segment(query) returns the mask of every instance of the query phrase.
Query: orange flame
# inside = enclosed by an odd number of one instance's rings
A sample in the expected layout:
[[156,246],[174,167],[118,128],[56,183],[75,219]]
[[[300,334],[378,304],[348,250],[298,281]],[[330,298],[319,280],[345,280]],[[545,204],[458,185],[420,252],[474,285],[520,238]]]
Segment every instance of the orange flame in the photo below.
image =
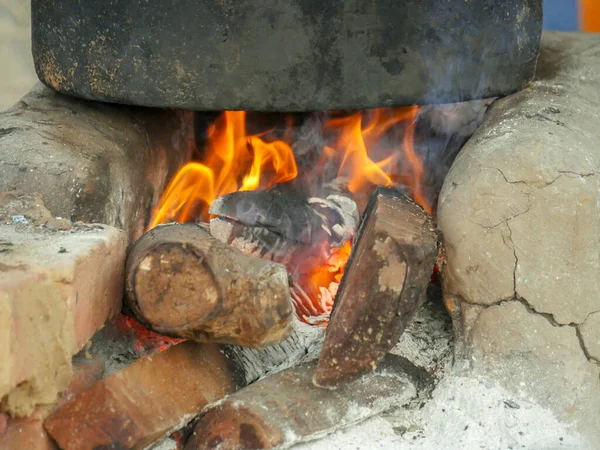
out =
[[246,112],[225,111],[208,129],[208,141],[205,153],[205,163],[191,162],[183,166],[170,182],[162,196],[149,228],[165,222],[185,222],[199,218],[206,218],[209,206],[217,197],[240,190],[253,190],[270,187],[275,184],[292,180],[297,176],[297,168],[290,145],[281,140],[266,143],[259,134],[247,136],[245,122]]
[[[269,131],[253,135],[246,134],[246,112],[225,111],[208,129],[208,139],[203,162],[191,162],[183,166],[168,185],[154,213],[150,228],[162,223],[173,221],[182,222],[208,219],[208,206],[219,196],[238,191],[262,189],[297,178],[298,172],[291,144],[291,124],[289,120],[284,139],[268,140]],[[391,186],[402,184],[409,188],[414,200],[431,215],[432,207],[423,192],[424,170],[422,162],[414,148],[414,130],[418,106],[397,108],[380,108],[329,119],[323,127],[323,132],[334,135],[334,144],[324,147],[319,165],[335,162],[339,164],[338,176],[347,181],[347,190],[353,194],[366,194],[375,186]],[[295,301],[299,315],[307,317],[329,313],[352,246],[348,242],[343,248],[332,250],[327,264],[313,268],[299,291],[311,301]],[[400,123],[404,126],[402,144],[399,148],[382,149],[382,139]],[[374,152],[380,159],[375,160]]]
[[[305,322],[310,322],[310,317],[328,316],[332,309],[336,293],[344,272],[345,267],[351,252],[352,244],[350,240],[340,248],[335,248],[331,250],[329,257],[325,264],[313,267],[299,283],[303,286],[294,286],[292,289],[292,298],[299,317]],[[319,324],[326,324],[328,320],[320,320]]]
[[[399,172],[397,166],[404,160],[407,164],[408,175],[403,177],[403,184],[408,186],[415,202],[422,206],[428,213],[432,215],[432,207],[422,190],[422,184],[424,180],[424,171],[421,159],[416,153],[414,147],[414,128],[418,110],[417,106],[389,109],[381,108],[370,111],[372,116],[365,126],[364,123],[365,113],[357,113],[347,117],[329,120],[325,125],[326,129],[339,131],[339,137],[336,144],[337,149],[343,150],[344,154],[339,171],[339,175],[348,177],[348,190],[352,193],[358,193],[365,192],[369,186],[392,186],[399,184],[391,177]],[[402,149],[391,149],[390,155],[376,162],[369,156],[369,150],[377,147],[385,133],[401,122],[406,122]]]

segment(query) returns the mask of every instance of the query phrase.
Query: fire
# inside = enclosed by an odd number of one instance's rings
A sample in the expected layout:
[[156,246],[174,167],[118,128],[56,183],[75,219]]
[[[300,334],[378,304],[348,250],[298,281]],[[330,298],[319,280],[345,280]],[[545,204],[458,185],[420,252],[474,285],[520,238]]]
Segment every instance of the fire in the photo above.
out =
[[[203,162],[191,162],[183,166],[168,185],[154,213],[150,228],[165,222],[207,221],[209,205],[220,196],[237,191],[266,189],[276,184],[293,180],[299,175],[292,147],[292,129],[290,120],[283,138],[275,140],[271,129],[258,134],[248,134],[246,124],[246,112],[225,111],[209,128]],[[322,132],[330,144],[323,147],[319,165],[334,163],[338,164],[338,178],[345,181],[347,190],[353,195],[367,195],[376,186],[388,186],[403,185],[408,187],[414,200],[431,214],[433,209],[422,190],[424,171],[422,162],[414,147],[414,131],[418,110],[417,106],[397,108],[382,108],[357,112],[349,115],[335,115],[324,123]],[[351,249],[350,242],[340,249],[333,249],[326,265],[315,267],[299,289],[300,295],[309,297],[309,301],[296,302],[298,315],[308,317],[329,314],[333,305],[333,300]],[[384,146],[385,136],[402,129],[401,145],[392,138],[388,149]]]
[[336,293],[352,248],[351,241],[348,241],[345,245],[340,248],[332,249],[328,258],[325,264],[315,266],[306,275],[304,279],[299,280],[299,285],[293,286],[291,290],[292,297],[297,313],[301,320],[310,323],[326,324],[328,321],[328,316],[332,309]]
[[[364,112],[328,121],[325,126],[325,130],[337,130],[339,134],[335,149],[328,148],[326,154],[342,150],[344,156],[339,171],[339,175],[348,177],[348,190],[355,194],[367,191],[370,186],[391,186],[402,184],[408,186],[415,202],[422,206],[428,213],[432,215],[432,208],[422,191],[422,184],[424,180],[424,171],[421,159],[416,153],[414,147],[414,126],[418,111],[418,106],[399,108],[380,108],[370,111],[372,117],[368,118]],[[382,138],[389,130],[401,122],[406,122],[403,140],[403,146],[399,149],[391,149],[390,155],[378,161],[374,161],[369,154],[369,149],[373,149],[378,147]],[[400,184],[394,177],[400,173],[399,166],[403,159],[408,166],[400,168],[408,171],[407,175],[402,176]]]
[[282,140],[270,142],[263,140],[261,135],[247,135],[246,130],[246,112],[225,111],[208,129],[208,140],[203,163],[191,162],[183,166],[168,185],[155,212],[150,229],[164,222],[186,222],[208,217],[208,208],[215,199],[223,195],[241,190],[256,190],[294,179],[298,172],[291,146]]

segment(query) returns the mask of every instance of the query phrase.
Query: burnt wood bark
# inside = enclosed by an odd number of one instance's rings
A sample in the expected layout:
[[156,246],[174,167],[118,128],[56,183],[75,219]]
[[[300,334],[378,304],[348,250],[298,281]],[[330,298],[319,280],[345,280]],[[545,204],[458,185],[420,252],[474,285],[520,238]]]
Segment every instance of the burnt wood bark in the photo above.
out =
[[337,294],[325,340],[313,381],[318,386],[333,388],[373,370],[377,364],[396,343],[425,298],[427,288],[437,255],[437,235],[431,217],[409,199],[393,189],[378,188],[372,195],[354,244],[353,249]]
[[[326,242],[335,247],[342,246],[356,231],[359,220],[358,208],[353,200],[346,196],[333,193],[322,193],[320,197],[311,196],[304,192],[305,187],[293,182],[276,184],[271,189],[256,191],[241,191],[225,195],[214,201],[210,206],[209,213],[221,219],[238,222],[248,228],[254,228],[271,232],[290,245],[305,246],[315,246]],[[276,243],[263,242],[262,249],[273,247]]]
[[369,375],[367,380],[361,380],[334,391],[317,388],[310,381],[316,362],[306,363],[265,378],[229,396],[224,400],[205,409],[198,422],[192,435],[186,444],[185,450],[216,449],[226,450],[235,449],[256,449],[285,448],[302,441],[316,438],[364,420],[393,406],[398,407],[406,404],[415,397],[419,389],[427,384],[428,377],[424,371],[417,370],[401,357],[389,354],[377,372]]
[[157,227],[147,233],[135,243],[128,256],[126,267],[126,305],[143,324],[155,331],[167,335],[200,341],[234,344],[259,348],[280,342],[290,334],[293,312],[286,269],[281,265],[250,256],[213,238],[205,227],[195,224],[165,224]]

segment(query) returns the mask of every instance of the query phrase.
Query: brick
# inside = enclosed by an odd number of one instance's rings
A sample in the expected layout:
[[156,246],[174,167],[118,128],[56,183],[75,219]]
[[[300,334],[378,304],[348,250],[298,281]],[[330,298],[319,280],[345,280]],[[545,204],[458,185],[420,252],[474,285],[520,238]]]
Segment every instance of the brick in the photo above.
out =
[[0,225],[0,362],[0,387],[1,409],[17,416],[29,415],[37,404],[49,404],[55,401],[58,393],[66,388],[72,375],[71,358],[107,320],[120,311],[123,283],[123,270],[127,238],[123,232],[112,227],[79,225],[69,232],[52,231]]
[[215,345],[183,342],[151,357],[143,358],[97,383],[51,414],[44,423],[46,429],[63,450],[90,450],[100,448],[142,449],[184,425],[196,415],[205,405],[220,399],[234,390],[235,386],[228,360]]
[[85,355],[81,356],[77,355],[73,360],[73,374],[66,390],[61,393],[56,406],[59,407],[69,402],[79,394],[92,386],[98,381],[102,379],[105,371],[105,359],[100,355],[92,355],[88,357]]
[[89,358],[76,356],[73,361],[73,375],[66,390],[62,394],[57,404],[39,407],[29,416],[25,418],[10,418],[6,413],[0,413],[0,450],[54,450],[58,448],[43,426],[43,422],[50,412],[57,406],[63,405],[79,393],[90,387],[96,382],[101,379],[104,372],[104,359],[98,355],[93,355]]
[[58,450],[58,448],[46,431],[43,426],[43,421],[47,413],[47,408],[39,408],[30,416],[26,418],[16,419],[8,419],[6,429],[0,435],[0,450]]
[[173,174],[191,155],[193,140],[193,114],[189,112],[111,105],[80,100],[64,96],[38,84],[12,108],[0,114],[0,191],[19,190],[28,194],[41,193],[42,199],[52,216],[76,221],[103,223],[123,229],[131,239],[138,237],[146,228],[152,206],[157,204],[165,185]]

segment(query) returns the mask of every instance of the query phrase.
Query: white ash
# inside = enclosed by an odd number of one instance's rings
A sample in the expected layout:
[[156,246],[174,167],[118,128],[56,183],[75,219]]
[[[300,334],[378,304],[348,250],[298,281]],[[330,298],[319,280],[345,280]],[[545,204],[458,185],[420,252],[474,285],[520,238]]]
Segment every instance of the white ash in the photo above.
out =
[[496,450],[514,449],[567,450],[589,450],[575,431],[567,425],[558,421],[548,410],[526,400],[516,399],[496,384],[493,380],[485,378],[469,378],[451,375],[439,383],[430,400],[422,409],[401,409],[372,418],[357,426],[337,432],[318,441],[294,446],[298,450],[360,449],[371,450],[384,449],[407,450],[468,450],[473,449]]
[[319,356],[325,335],[324,329],[294,320],[292,335],[279,344],[262,349],[257,349],[235,346],[227,346],[227,355],[240,364],[247,384],[251,383],[268,375],[279,372],[295,365],[315,359]]
[[[323,223],[322,228],[332,237],[330,244],[334,247],[340,247],[353,237],[358,229],[360,220],[360,215],[356,203],[348,197],[342,195],[332,194],[324,198],[314,197],[308,198],[308,203],[313,209],[318,216],[322,219]],[[334,216],[333,220],[330,218]]]
[[293,448],[300,450],[356,449],[434,450],[442,449],[449,450],[477,449],[496,450],[525,448],[529,449],[552,450],[556,449],[585,450],[589,448],[569,425],[559,422],[550,411],[525,399],[518,399],[503,389],[493,380],[486,378],[468,378],[451,372],[453,347],[451,323],[441,301],[439,287],[432,285],[428,291],[428,300],[418,312],[414,320],[402,336],[392,353],[405,357],[434,376],[438,383],[429,400],[425,402],[418,401],[406,406],[397,405],[395,410],[379,415],[353,427],[337,431],[317,441],[298,445]]
[[[370,389],[372,383],[381,383],[385,386],[386,381],[381,380],[382,377],[392,377],[397,380],[405,380],[405,387],[396,391],[391,391],[387,396],[378,396],[372,399],[368,405],[360,404],[353,402],[348,402],[348,407],[343,416],[337,422],[333,428],[306,436],[299,437],[290,429],[284,430],[285,440],[283,444],[277,447],[280,449],[292,447],[295,448],[303,448],[306,444],[308,449],[313,447],[310,445],[319,445],[319,441],[332,433],[339,432],[343,433],[343,430],[349,427],[355,426],[376,415],[389,410],[400,405],[405,405],[417,397],[418,393],[414,384],[407,378],[401,374],[389,372],[391,373],[384,373],[370,374],[356,381],[356,383],[368,385]],[[339,411],[327,410],[326,414],[335,417],[339,415]],[[317,447],[322,449],[341,448],[347,447]],[[333,407],[325,405],[325,409]]]
[[152,444],[149,448],[148,446],[146,450],[178,450],[178,445],[176,441],[170,437],[167,438],[154,444]]
[[402,335],[391,353],[404,357],[417,366],[424,369],[438,380],[450,371],[453,360],[454,340],[451,320],[442,302],[441,287],[431,284],[428,289],[427,294],[428,298],[424,305],[417,312],[413,320]]

